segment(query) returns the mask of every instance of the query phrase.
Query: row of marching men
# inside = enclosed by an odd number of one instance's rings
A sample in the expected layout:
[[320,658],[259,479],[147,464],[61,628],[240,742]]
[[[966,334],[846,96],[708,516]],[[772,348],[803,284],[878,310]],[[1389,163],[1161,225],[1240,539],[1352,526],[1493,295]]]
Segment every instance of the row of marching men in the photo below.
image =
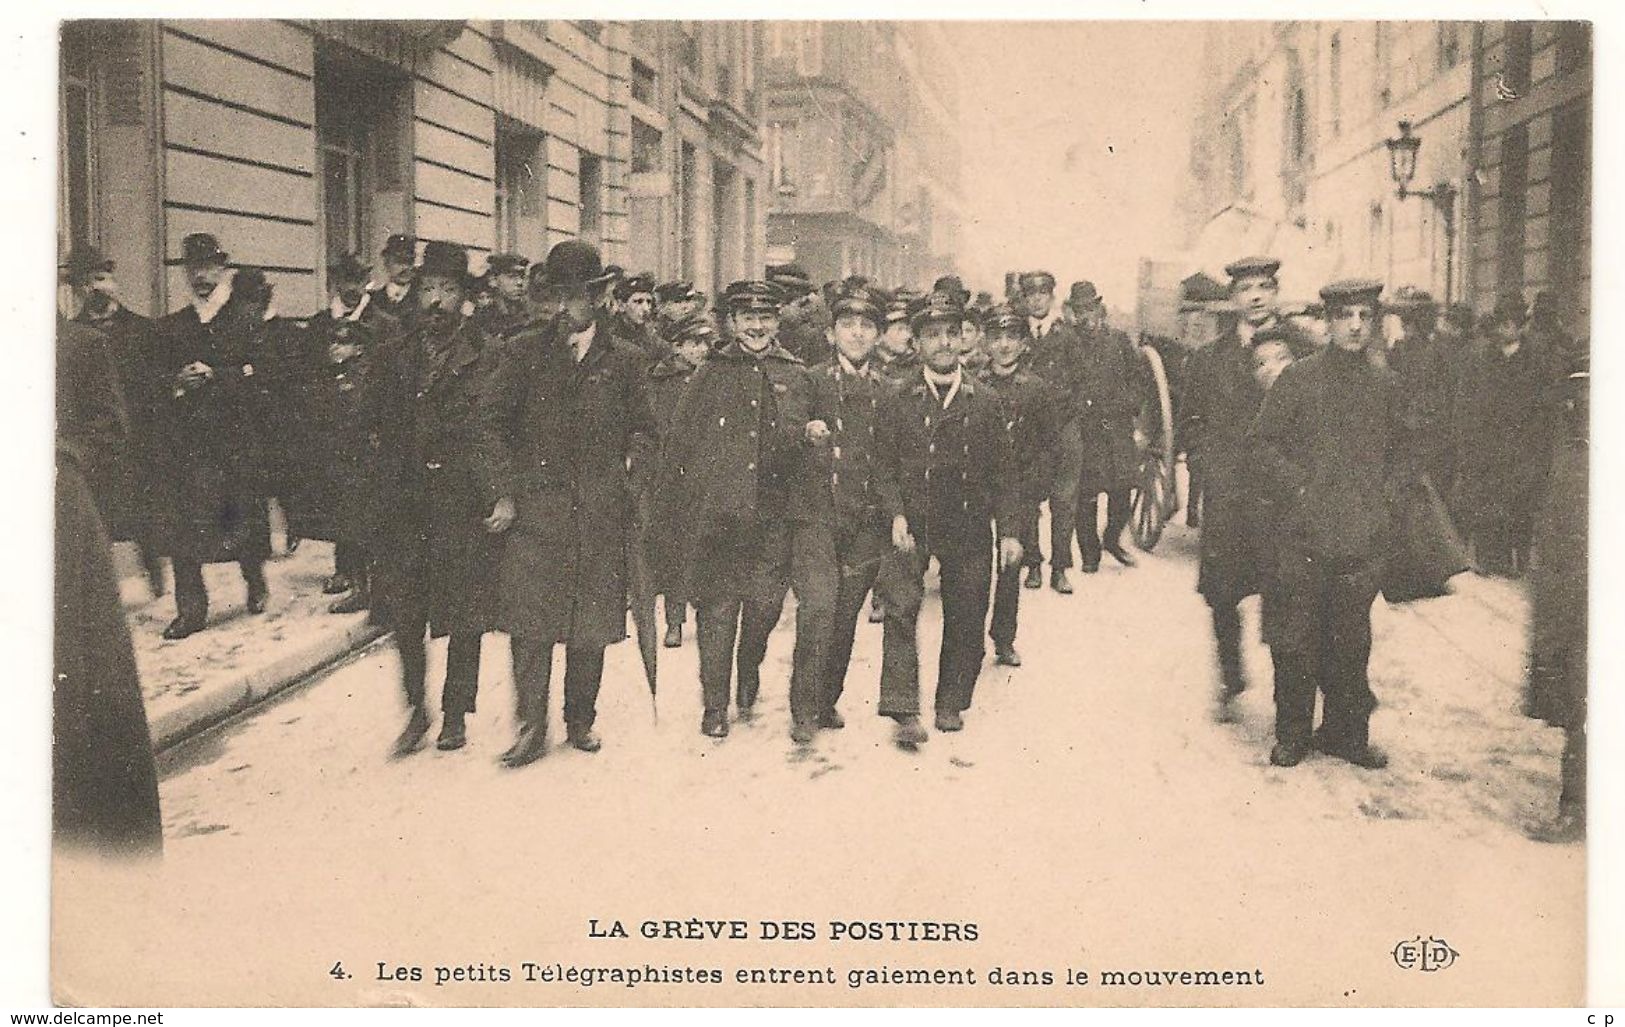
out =
[[[330,309],[304,322],[276,318],[268,281],[255,269],[234,269],[216,238],[200,234],[185,239],[183,262],[192,302],[146,329],[133,389],[156,414],[147,492],[164,526],[147,540],[174,559],[178,615],[165,634],[176,639],[201,629],[208,619],[201,564],[231,559],[241,565],[252,611],[266,607],[267,496],[283,501],[293,533],[339,541],[341,571],[396,635],[410,715],[394,750],[411,753],[428,735],[425,636],[450,635],[438,745],[461,748],[475,704],[481,634],[494,628],[511,635],[520,730],[504,762],[522,766],[546,752],[552,649],[565,645],[564,720],[569,744],[596,751],[596,703],[605,647],[626,637],[629,548],[649,587],[696,609],[706,735],[726,736],[732,714],[753,714],[767,638],[791,589],[798,596],[791,732],[799,743],[843,723],[839,705],[856,622],[871,589],[883,599],[885,651],[879,707],[905,747],[923,743],[915,630],[928,560],[942,567],[945,631],[932,719],[938,730],[960,730],[979,674],[995,567],[1001,584],[993,632],[1000,659],[1012,664],[1021,556],[1036,547],[1037,504],[1047,492],[1053,393],[1022,366],[1030,334],[1025,314],[989,310],[986,368],[975,374],[962,367],[967,295],[947,289],[914,299],[899,316],[895,297],[854,281],[831,293],[824,362],[811,367],[780,343],[781,284],[736,282],[720,300],[721,325],[701,313],[663,312],[640,346],[630,308],[647,279],[606,271],[593,247],[570,240],[529,269],[491,260],[486,297],[458,245],[390,240],[376,286],[356,260],[334,266]],[[113,335],[124,316],[105,260],[70,261],[87,299],[81,314]],[[881,371],[878,341],[904,318],[914,348]],[[320,369],[317,402],[279,403],[314,362]],[[266,442],[298,438],[302,466],[278,469]]]

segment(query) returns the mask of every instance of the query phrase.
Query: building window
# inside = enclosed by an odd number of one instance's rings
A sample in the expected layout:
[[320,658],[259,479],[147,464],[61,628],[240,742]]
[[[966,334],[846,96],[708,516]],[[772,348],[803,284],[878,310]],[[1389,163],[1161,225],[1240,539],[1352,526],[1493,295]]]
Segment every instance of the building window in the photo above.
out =
[[1504,42],[1505,52],[1503,67],[1503,82],[1508,89],[1521,94],[1530,86],[1532,54],[1532,24],[1527,22],[1507,23]]
[[579,160],[580,184],[580,238],[597,244],[602,233],[602,160],[599,156],[582,153]]
[[634,58],[632,62],[631,87],[632,97],[639,102],[649,106],[656,105],[657,75],[654,69],[640,60]]
[[1591,59],[1591,35],[1590,26],[1587,22],[1570,21],[1558,23],[1556,27],[1556,67],[1558,75],[1568,75],[1588,67]]
[[325,247],[329,262],[344,253],[366,253],[372,236],[370,201],[373,191],[371,155],[375,122],[367,105],[356,102],[357,97],[373,95],[378,88],[363,71],[334,61],[318,62],[315,87],[317,139],[321,165]]
[[794,194],[796,185],[797,151],[797,126],[795,122],[773,122],[768,125],[767,140],[768,159],[770,171],[770,186],[775,192],[783,194]]
[[538,254],[545,241],[543,218],[546,192],[545,183],[546,166],[542,133],[509,119],[501,119],[497,127],[495,150],[496,179],[495,198],[496,244],[499,251]]
[[1340,32],[1334,31],[1331,36],[1329,50],[1329,94],[1331,134],[1335,138],[1341,134],[1342,122],[1342,42]]
[[635,118],[632,122],[632,152],[631,169],[633,173],[648,173],[660,171],[662,166],[662,135],[659,130]]
[[1585,297],[1575,292],[1588,274],[1590,249],[1588,236],[1590,167],[1589,111],[1587,102],[1583,100],[1560,107],[1553,116],[1551,218],[1549,238],[1551,279],[1559,300],[1572,308],[1582,309],[1589,306]]
[[63,27],[60,52],[58,218],[59,249],[64,256],[70,248],[97,242],[96,233],[95,159],[96,143],[92,102],[92,43],[90,26],[69,24]]
[[1438,71],[1443,72],[1455,67],[1460,62],[1462,48],[1460,38],[1464,23],[1447,21],[1437,23],[1436,32],[1436,67]]
[[1524,255],[1527,212],[1528,160],[1527,123],[1518,123],[1502,135],[1499,185],[1497,255],[1497,288],[1499,296],[1516,295],[1522,297],[1524,285]]

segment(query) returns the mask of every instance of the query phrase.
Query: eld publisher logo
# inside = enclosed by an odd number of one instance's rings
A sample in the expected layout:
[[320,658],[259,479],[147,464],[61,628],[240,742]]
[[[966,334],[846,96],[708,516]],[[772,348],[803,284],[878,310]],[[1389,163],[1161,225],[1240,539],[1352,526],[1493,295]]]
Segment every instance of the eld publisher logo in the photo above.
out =
[[1455,963],[1459,955],[1444,939],[1417,936],[1413,939],[1399,942],[1394,948],[1392,954],[1396,965],[1403,970],[1418,970],[1429,973],[1447,969]]

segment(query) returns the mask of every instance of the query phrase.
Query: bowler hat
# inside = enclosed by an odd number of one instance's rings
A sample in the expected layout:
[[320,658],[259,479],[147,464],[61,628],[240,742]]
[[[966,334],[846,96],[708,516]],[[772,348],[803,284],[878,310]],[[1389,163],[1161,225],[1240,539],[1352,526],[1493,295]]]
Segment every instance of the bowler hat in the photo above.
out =
[[409,235],[401,233],[394,233],[388,237],[381,251],[381,257],[386,260],[391,260],[403,263],[410,263],[414,260],[416,248],[416,239]]
[[471,277],[469,273],[467,249],[462,245],[445,241],[436,240],[425,243],[419,274],[424,277],[435,276],[451,277],[466,287],[471,284]]
[[729,313],[735,313],[745,311],[776,311],[784,301],[784,291],[772,282],[757,280],[744,280],[731,283],[724,291],[724,301]]
[[940,277],[933,283],[932,291],[947,293],[956,297],[962,306],[969,302],[971,295],[970,291],[966,289],[960,277],[956,275],[945,275]]
[[1233,284],[1242,278],[1257,277],[1275,278],[1281,265],[1281,261],[1272,257],[1255,255],[1241,258],[1225,266],[1225,274],[1231,278]]
[[578,239],[566,239],[554,245],[547,255],[541,274],[541,284],[545,286],[571,286],[590,287],[606,284],[613,276],[604,272],[598,250],[590,244]]
[[207,233],[192,233],[183,238],[182,251],[182,264],[189,266],[216,264],[221,265],[228,263],[228,255],[222,250],[218,241],[214,235]]
[[1094,284],[1086,279],[1072,283],[1066,304],[1075,310],[1084,310],[1091,309],[1103,302],[1102,298]]

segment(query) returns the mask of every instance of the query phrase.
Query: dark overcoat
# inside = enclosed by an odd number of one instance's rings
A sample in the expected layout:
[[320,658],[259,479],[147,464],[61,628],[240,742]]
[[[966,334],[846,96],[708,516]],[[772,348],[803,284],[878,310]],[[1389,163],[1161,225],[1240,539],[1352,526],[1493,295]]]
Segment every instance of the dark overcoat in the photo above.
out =
[[300,536],[363,544],[376,530],[371,520],[377,513],[372,479],[380,448],[380,350],[401,327],[397,319],[369,305],[355,318],[335,318],[329,313],[320,314],[309,323],[310,370],[301,383],[296,435],[301,447],[302,472],[293,513]]
[[614,341],[607,322],[600,320],[584,357],[579,361],[557,322],[507,340],[486,388],[478,422],[477,462],[487,510],[502,496],[514,500],[517,520],[500,540],[496,627],[513,635],[585,648],[599,648],[626,638],[627,585],[626,548],[634,513],[628,466],[639,436],[655,432],[643,354]]
[[1265,393],[1253,374],[1250,351],[1233,330],[1193,353],[1186,370],[1181,429],[1191,456],[1199,462],[1203,477],[1203,513],[1199,539],[1200,560],[1197,590],[1214,605],[1232,605],[1260,588],[1262,545],[1270,527],[1262,524],[1251,435]]
[[1555,426],[1559,434],[1549,485],[1535,521],[1533,540],[1535,555],[1531,576],[1530,661],[1525,709],[1531,715],[1572,731],[1584,728],[1587,710],[1588,629],[1589,369],[1578,362],[1570,370],[1560,392]]
[[[159,426],[161,472],[159,476],[163,533],[170,555],[206,563],[270,556],[269,526],[264,489],[267,413],[257,379],[264,340],[264,324],[229,304],[206,324],[191,305],[159,320],[154,356],[154,377],[166,391]],[[177,384],[180,369],[197,360],[211,367],[214,378],[190,390]]]
[[1150,392],[1149,366],[1125,333],[1108,329],[1083,333],[1074,409],[1079,423],[1084,452],[1079,498],[1135,487],[1139,479],[1139,456],[1134,440],[1134,422]]
[[55,588],[53,712],[53,822],[58,842],[121,854],[157,853],[162,844],[156,772],[138,673],[107,537],[89,483],[97,457],[118,444],[125,424],[116,375],[104,352],[105,340],[93,329],[58,321],[58,368],[72,378],[72,397],[66,403],[59,395],[56,449]]
[[495,343],[464,317],[436,318],[412,311],[395,336],[386,340],[377,350],[379,449],[373,482],[374,512],[367,518],[374,531],[368,547],[377,564],[373,599],[399,621],[427,617],[432,635],[485,632],[491,625],[491,596],[496,567],[495,546],[483,522],[491,507],[475,473],[474,436],[483,397],[483,381],[496,357]]
[[76,321],[102,332],[107,338],[106,347],[122,393],[129,429],[115,463],[106,466],[106,476],[96,482],[96,493],[108,535],[116,541],[131,540],[147,542],[159,536],[158,525],[162,513],[158,476],[161,468],[158,432],[160,412],[166,401],[165,384],[153,378],[154,322],[120,306],[108,317],[93,320],[82,316]]
[[1513,355],[1506,357],[1493,339],[1476,347],[1464,363],[1457,391],[1456,471],[1459,479],[1458,508],[1469,533],[1504,531],[1527,541],[1551,466],[1556,408],[1554,401],[1559,378],[1554,361],[1537,341],[1527,338]]
[[763,519],[806,521],[828,516],[827,507],[808,508],[807,480],[821,473],[805,434],[807,423],[828,413],[817,408],[809,372],[799,359],[775,344],[759,357],[750,355],[735,340],[708,358],[685,390],[665,439],[652,502],[651,558],[658,581],[690,581],[700,596],[708,595],[707,568],[695,565],[708,540],[738,531]]
[[1060,432],[1065,416],[1065,398],[1045,380],[1019,366],[1013,373],[1002,377],[990,370],[986,376],[1004,405],[1007,430],[1017,466],[1021,495],[1021,529],[1016,535],[1030,552],[1037,552],[1039,506],[1048,498]]

